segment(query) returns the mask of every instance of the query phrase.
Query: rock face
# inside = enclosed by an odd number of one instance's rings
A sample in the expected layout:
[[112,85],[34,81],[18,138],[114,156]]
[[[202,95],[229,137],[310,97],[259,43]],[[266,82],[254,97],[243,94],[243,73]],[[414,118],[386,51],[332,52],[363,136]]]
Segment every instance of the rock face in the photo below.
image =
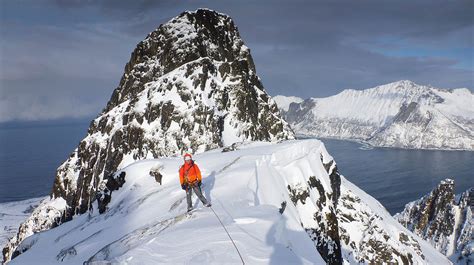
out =
[[17,236],[11,240],[4,250],[5,256],[9,260],[19,242],[29,235],[55,226],[89,210],[99,188],[107,185],[102,183],[118,170],[139,159],[180,155],[186,151],[197,153],[243,141],[276,141],[294,138],[293,133],[287,124],[281,117],[276,104],[267,94],[258,76],[249,49],[245,46],[233,21],[226,15],[205,9],[200,9],[193,12],[185,12],[159,27],[138,44],[125,68],[125,72],[106,107],[90,125],[86,136],[63,164],[58,168],[51,195],[51,201],[43,203],[21,227]]
[[446,179],[439,184],[431,193],[416,201],[407,204],[403,212],[396,215],[395,218],[404,226],[429,242],[442,253],[449,257],[454,263],[465,264],[471,264],[474,260],[474,221],[473,217],[474,197],[474,187],[457,197],[454,194],[454,181],[450,179]]
[[287,104],[292,98],[280,99],[277,103],[282,102],[280,108],[285,118],[298,135],[361,140],[375,146],[426,149],[449,149],[474,150],[474,98],[474,94],[466,88],[449,90],[420,85],[405,80],[364,90],[346,90],[336,95],[325,98],[310,98],[298,103]]
[[[362,263],[373,264],[430,264],[429,251],[426,250],[430,248],[426,242],[408,230],[403,228],[385,209],[380,203],[341,176],[341,186],[340,197],[337,204],[337,217],[339,229],[339,235],[342,248],[342,258],[352,264],[358,264]],[[449,262],[440,259],[436,261],[439,264],[449,264]]]
[[325,152],[320,154],[322,160],[313,162],[324,165],[324,169],[327,170],[324,174],[316,176],[307,176],[307,182],[296,182],[288,185],[287,187],[290,199],[293,204],[301,216],[301,225],[314,243],[318,251],[327,264],[341,264],[343,260],[338,223],[336,212],[337,202],[339,198],[339,194],[341,179],[333,160],[327,160],[331,157]]

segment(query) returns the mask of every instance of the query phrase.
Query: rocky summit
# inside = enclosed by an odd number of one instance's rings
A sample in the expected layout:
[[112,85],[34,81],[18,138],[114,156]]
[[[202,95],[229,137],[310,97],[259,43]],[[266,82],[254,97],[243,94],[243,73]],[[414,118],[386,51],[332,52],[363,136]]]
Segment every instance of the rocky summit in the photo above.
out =
[[454,181],[450,179],[444,180],[434,189],[427,195],[416,201],[407,204],[403,212],[396,215],[395,217],[403,225],[421,237],[429,242],[442,253],[449,257],[454,263],[461,264],[471,264],[474,260],[474,221],[473,217],[474,199],[474,188],[469,189],[456,197],[454,193]]
[[17,237],[11,240],[5,249],[6,257],[11,257],[17,244],[29,235],[55,226],[71,219],[74,215],[88,212],[101,187],[107,187],[107,182],[113,173],[136,160],[180,155],[184,152],[197,153],[243,141],[276,141],[294,138],[293,133],[282,118],[274,101],[268,96],[256,71],[250,51],[244,44],[234,23],[229,16],[206,9],[199,9],[194,12],[185,12],[160,26],[139,43],[133,52],[118,86],[103,111],[91,122],[86,136],[58,169],[51,195],[53,201],[40,206],[21,226]]

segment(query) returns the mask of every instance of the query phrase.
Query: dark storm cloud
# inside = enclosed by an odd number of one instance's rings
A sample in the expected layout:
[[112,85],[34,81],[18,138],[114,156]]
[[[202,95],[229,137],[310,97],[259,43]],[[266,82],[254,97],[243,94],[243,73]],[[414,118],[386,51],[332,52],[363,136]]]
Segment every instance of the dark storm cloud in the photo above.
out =
[[[234,19],[245,42],[251,49],[258,72],[269,94],[297,95],[302,97],[331,95],[347,88],[361,89],[402,79],[409,79],[419,83],[442,87],[464,87],[473,88],[473,41],[474,23],[473,19],[474,1],[234,1],[162,1],[140,0],[136,1],[44,0],[8,6],[9,12],[2,13],[0,31],[1,56],[0,83],[2,87],[0,97],[0,121],[18,118],[40,119],[76,115],[75,111],[56,102],[72,102],[83,109],[82,115],[95,115],[105,104],[113,89],[117,85],[125,64],[136,44],[157,27],[183,11],[206,7],[228,14]],[[25,106],[24,115],[19,115],[1,103],[7,102],[13,107],[18,101]],[[27,106],[35,106],[30,111]]]

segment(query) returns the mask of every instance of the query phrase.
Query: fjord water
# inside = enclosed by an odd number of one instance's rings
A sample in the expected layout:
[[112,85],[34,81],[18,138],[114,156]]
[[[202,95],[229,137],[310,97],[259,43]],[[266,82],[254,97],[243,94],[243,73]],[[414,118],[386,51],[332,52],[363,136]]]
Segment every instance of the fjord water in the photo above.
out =
[[418,199],[429,192],[438,185],[440,181],[446,178],[455,179],[455,190],[458,194],[474,186],[474,152],[466,151],[416,150],[392,148],[372,148],[356,142],[330,139],[319,139],[323,141],[328,151],[334,158],[338,166],[339,172],[349,180],[381,202],[388,211],[392,214],[402,211],[406,203]]
[[[474,152],[460,151],[444,151],[412,150],[381,148],[368,149],[356,142],[326,139],[321,139],[325,144],[330,154],[335,158],[340,172],[348,179],[377,199],[393,214],[402,210],[404,205],[408,202],[419,198],[428,192],[438,184],[440,180],[449,177],[456,181],[456,192],[461,192],[474,186]],[[55,175],[55,170],[69,155],[86,134],[90,119],[84,119],[71,122],[31,122],[4,125],[0,126],[0,202],[15,201],[47,195],[51,190]]]
[[84,138],[91,119],[80,119],[82,120],[64,121],[30,122],[14,122],[0,125],[0,202],[6,202],[38,197],[48,195],[50,192],[54,181],[56,169],[66,160],[82,138]]

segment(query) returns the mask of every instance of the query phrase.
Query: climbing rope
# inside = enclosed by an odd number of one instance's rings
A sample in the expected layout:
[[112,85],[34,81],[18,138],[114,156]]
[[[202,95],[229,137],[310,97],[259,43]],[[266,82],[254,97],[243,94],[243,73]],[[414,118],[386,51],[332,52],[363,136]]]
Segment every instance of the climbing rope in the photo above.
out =
[[212,211],[219,221],[221,225],[227,234],[232,243],[236,250],[242,262],[242,264],[246,264],[245,263],[241,254],[236,245],[234,241],[230,235],[228,231],[223,223],[212,207],[209,207]]

